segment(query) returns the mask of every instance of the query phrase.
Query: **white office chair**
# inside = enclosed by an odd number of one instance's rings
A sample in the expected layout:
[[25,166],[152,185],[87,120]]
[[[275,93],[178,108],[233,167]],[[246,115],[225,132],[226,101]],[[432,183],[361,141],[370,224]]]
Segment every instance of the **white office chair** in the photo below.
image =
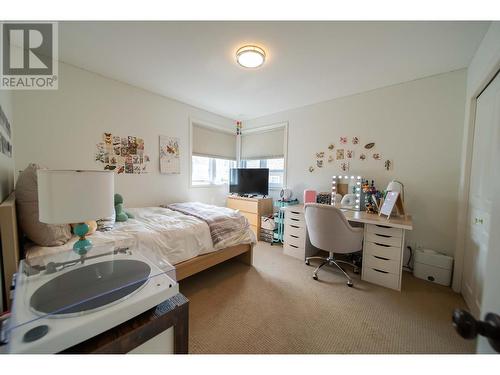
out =
[[305,205],[305,219],[310,242],[314,247],[330,252],[327,258],[316,256],[306,258],[305,262],[308,266],[311,259],[320,259],[324,261],[313,271],[313,279],[318,280],[317,272],[325,265],[335,266],[341,270],[348,279],[347,286],[352,287],[353,285],[351,278],[338,263],[348,264],[354,267],[356,272],[357,266],[348,262],[335,259],[334,253],[340,253],[344,254],[362,251],[363,229],[352,227],[345,218],[343,214],[340,210],[333,206],[321,204],[311,203]]

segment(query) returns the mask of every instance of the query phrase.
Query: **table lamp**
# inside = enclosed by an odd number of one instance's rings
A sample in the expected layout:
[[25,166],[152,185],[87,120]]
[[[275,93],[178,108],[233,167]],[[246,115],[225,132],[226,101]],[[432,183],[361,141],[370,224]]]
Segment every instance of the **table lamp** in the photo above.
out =
[[38,185],[39,219],[42,223],[53,224],[66,224],[79,223],[74,228],[74,233],[78,235],[80,239],[73,245],[73,250],[83,257],[92,247],[92,242],[85,237],[88,232],[89,228],[85,221],[96,220],[114,215],[114,173],[110,171],[57,170],[37,170]]

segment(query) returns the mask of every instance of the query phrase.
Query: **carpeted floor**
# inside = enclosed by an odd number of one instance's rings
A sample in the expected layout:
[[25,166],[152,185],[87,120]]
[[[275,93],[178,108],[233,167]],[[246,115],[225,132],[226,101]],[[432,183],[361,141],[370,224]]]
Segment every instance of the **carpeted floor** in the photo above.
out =
[[361,281],[358,276],[349,271],[354,280],[354,288],[348,288],[341,273],[328,267],[319,273],[320,282],[312,279],[312,266],[308,267],[302,261],[283,255],[281,246],[273,246],[260,242],[254,250],[254,268],[232,260],[181,281],[181,292],[190,299],[190,353],[473,353],[476,342],[463,340],[455,332],[450,321],[452,310],[457,307],[466,307],[462,297],[449,289],[421,280],[404,271],[403,288],[401,293]]

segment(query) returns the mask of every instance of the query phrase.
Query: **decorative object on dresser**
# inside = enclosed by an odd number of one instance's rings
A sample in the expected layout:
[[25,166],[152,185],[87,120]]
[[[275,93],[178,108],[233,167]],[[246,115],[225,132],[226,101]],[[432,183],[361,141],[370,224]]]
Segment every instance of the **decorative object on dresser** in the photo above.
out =
[[251,198],[235,196],[227,196],[227,207],[235,210],[239,210],[241,214],[248,219],[250,227],[259,239],[260,238],[261,218],[263,216],[271,215],[273,212],[273,203],[272,198]]
[[282,188],[280,192],[280,200],[285,201],[290,201],[293,195],[293,191],[292,190],[287,188]]
[[331,205],[331,200],[332,198],[331,193],[325,192],[319,192],[316,198],[316,203]]
[[304,204],[307,203],[312,203],[316,202],[316,200],[317,194],[315,190],[309,189],[305,189],[307,190],[304,190],[303,198]]
[[367,179],[362,181],[361,190],[364,194],[364,205],[366,213],[375,213],[379,212],[379,208],[382,202],[383,193],[377,190],[375,186],[374,180],[371,180],[371,184]]

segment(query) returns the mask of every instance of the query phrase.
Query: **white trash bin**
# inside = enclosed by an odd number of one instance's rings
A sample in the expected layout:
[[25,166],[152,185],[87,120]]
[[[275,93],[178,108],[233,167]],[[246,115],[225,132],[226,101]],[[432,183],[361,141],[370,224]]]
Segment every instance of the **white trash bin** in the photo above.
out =
[[453,258],[430,249],[417,249],[415,252],[413,275],[416,277],[442,285],[449,286],[451,282],[451,278],[453,266]]

